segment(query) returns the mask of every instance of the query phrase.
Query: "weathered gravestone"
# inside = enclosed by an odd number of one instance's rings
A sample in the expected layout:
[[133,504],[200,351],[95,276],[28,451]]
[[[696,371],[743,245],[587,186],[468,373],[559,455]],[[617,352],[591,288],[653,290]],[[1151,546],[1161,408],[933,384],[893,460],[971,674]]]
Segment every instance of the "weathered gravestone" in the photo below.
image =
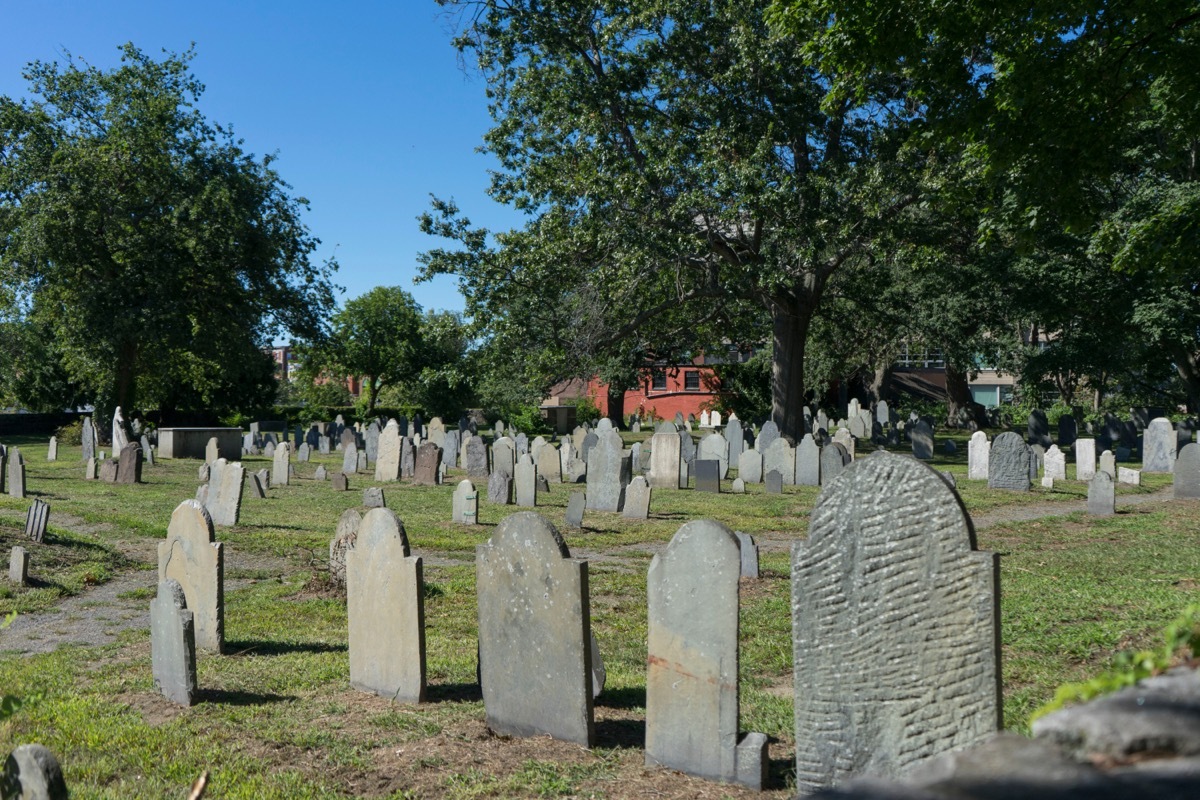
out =
[[1055,480],[1066,480],[1066,455],[1060,451],[1057,445],[1051,445],[1044,455],[1043,459],[1044,475]]
[[47,461],[56,461],[57,459],[58,445],[57,436],[51,436],[48,446],[47,455]]
[[727,477],[729,465],[729,444],[725,437],[718,433],[710,433],[701,439],[697,452],[697,460],[716,460],[719,464],[719,476],[722,480]]
[[755,441],[755,449],[761,454],[765,454],[769,447],[781,436],[778,427],[775,422],[769,420],[763,424]]
[[1178,499],[1187,499],[1200,498],[1200,443],[1187,443],[1179,451],[1174,470],[1173,481],[1173,496]]
[[741,561],[738,538],[726,526],[711,520],[696,520],[682,526],[662,553],[654,557],[648,570],[648,656],[647,660],[645,760],[646,766],[663,766],[711,780],[741,783],[757,790],[763,787],[768,764],[766,735],[758,732],[739,737],[738,637],[739,580]]
[[211,465],[204,463],[199,466],[197,474],[198,476],[198,480],[203,483],[207,483],[211,478]]
[[331,583],[338,589],[345,589],[346,583],[346,553],[355,547],[358,531],[362,521],[362,516],[356,509],[348,509],[340,515],[335,531],[335,536],[330,542],[330,559],[329,570]]
[[412,438],[401,435],[400,442],[400,461],[399,474],[400,478],[411,478],[415,477],[415,458],[416,450],[420,445],[419,437]]
[[275,456],[277,447],[275,443],[271,442],[267,442],[262,451],[262,455],[269,458],[273,458]]
[[806,486],[820,486],[820,449],[811,434],[805,434],[795,449],[795,484]]
[[417,452],[415,469],[413,475],[413,483],[417,485],[434,486],[440,484],[441,448],[430,440],[421,445]]
[[795,457],[793,448],[786,439],[779,437],[774,440],[763,455],[763,470],[767,473],[774,471],[780,473],[782,485],[795,485]]
[[216,460],[211,467],[208,500],[205,504],[214,525],[226,527],[238,525],[244,485],[244,468],[240,462],[229,463],[222,458]]
[[740,421],[735,414],[731,414],[725,428],[724,435],[728,444],[728,463],[731,465],[736,465],[741,454],[745,448],[745,437],[743,427]]
[[379,487],[370,487],[363,490],[362,506],[366,508],[386,507],[385,495],[383,489]]
[[461,433],[457,430],[449,430],[445,432],[443,443],[440,446],[442,450],[442,464],[449,468],[457,468],[459,465],[459,457],[461,449]]
[[521,507],[535,507],[537,503],[537,470],[531,455],[527,453],[521,455],[514,469],[514,476],[513,480],[515,504]]
[[343,472],[337,472],[332,474],[331,485],[332,489],[339,492],[348,491],[349,489],[349,483],[348,476]]
[[151,445],[147,436],[144,433],[140,438],[140,444],[146,466],[154,466],[154,450]]
[[586,506],[586,492],[574,492],[570,494],[565,512],[564,519],[566,527],[574,529],[581,529]]
[[116,459],[109,458],[102,461],[99,470],[99,476],[101,481],[112,483],[116,482],[118,470],[118,465]]
[[1104,516],[1114,515],[1116,511],[1116,505],[1115,484],[1113,478],[1107,473],[1099,470],[1089,482],[1088,489],[1087,509],[1089,514]]
[[[651,438],[651,461],[648,482],[652,488],[679,489],[681,453],[680,438],[671,423],[662,423]],[[670,430],[664,430],[669,426]]]
[[1141,485],[1141,471],[1139,470],[1123,467],[1118,467],[1118,483],[1133,485]]
[[554,483],[562,483],[562,472],[560,454],[557,448],[550,444],[546,444],[540,448],[533,448],[536,452],[534,458],[537,469],[539,475]]
[[733,531],[738,540],[740,553],[740,577],[755,579],[760,579],[759,560],[759,549],[753,537],[743,532]]
[[60,764],[49,749],[39,744],[24,744],[15,748],[7,758],[0,773],[0,784],[5,800],[67,800],[69,794]]
[[1031,470],[1036,470],[1036,462],[1030,448],[1016,432],[1008,431],[998,435],[992,443],[989,454],[988,481],[989,488],[1025,491],[1030,490]]
[[502,474],[511,479],[515,471],[515,443],[509,437],[501,437],[492,444],[492,472]]
[[478,523],[478,492],[472,482],[468,478],[460,481],[453,494],[452,507],[452,520],[456,523],[473,525]]
[[632,477],[632,469],[629,455],[624,451],[621,438],[616,432],[611,430],[598,435],[597,442],[590,450],[587,462],[586,489],[587,508],[591,510],[617,512],[621,510],[625,500],[625,489]]
[[912,454],[916,459],[927,460],[932,459],[934,447],[933,432],[928,423],[923,420],[919,420],[907,428],[911,442]]
[[738,471],[739,477],[745,483],[763,483],[763,456],[756,449],[748,448],[742,452],[738,460]]
[[133,484],[140,483],[143,463],[143,451],[138,443],[129,443],[123,447],[120,452],[115,483],[121,484]]
[[488,502],[495,504],[500,504],[505,505],[512,504],[512,478],[504,473],[498,471],[493,473],[489,476],[488,483]]
[[206,444],[205,453],[205,463],[212,464],[219,458],[219,445],[217,437],[210,437]]
[[[366,513],[359,527],[354,547],[346,552],[346,577],[350,681],[353,688],[377,694],[402,703],[420,703],[423,699],[426,686],[426,666],[422,558],[411,555],[403,524],[392,510],[376,507]],[[426,442],[436,451],[439,447],[432,442]]]
[[811,514],[808,539],[792,545],[792,601],[795,690],[796,783],[801,794],[813,793],[861,773],[893,778],[921,760],[980,741],[999,730],[1001,689],[999,665],[998,556],[976,550],[974,529],[956,493],[930,467],[906,457],[880,452],[851,465],[822,491]]
[[25,585],[28,581],[30,555],[22,546],[14,546],[10,553],[10,559],[8,576],[8,580],[12,583],[18,585]]
[[375,481],[380,482],[398,481],[400,477],[401,437],[398,423],[394,420],[389,420],[386,426],[379,435],[377,445],[377,455],[375,461]]
[[975,480],[986,480],[988,476],[988,470],[991,444],[983,431],[977,431],[972,434],[968,443],[968,479]]
[[96,458],[98,447],[98,436],[91,417],[84,417],[82,424],[82,455],[81,460],[86,461],[89,459]]
[[501,521],[488,543],[478,546],[476,558],[481,682],[488,728],[500,734],[516,736],[547,735],[589,747],[594,743],[591,642],[587,562],[573,559],[556,527],[534,512],[520,512]]
[[1164,417],[1159,417],[1154,419],[1146,426],[1143,437],[1142,471],[1150,473],[1168,473],[1173,470],[1176,454],[1177,436],[1170,420]]
[[771,470],[767,472],[764,480],[766,493],[771,494],[781,494],[783,485],[783,476],[776,470]]
[[378,450],[381,433],[381,427],[377,421],[372,421],[367,427],[363,437],[364,441],[364,449],[368,460],[368,464],[372,464],[376,462],[378,457]]
[[652,490],[644,476],[635,476],[626,487],[626,494],[622,511],[624,517],[630,519],[648,519],[649,506],[651,500]]
[[266,489],[257,473],[248,473],[246,476],[245,485],[249,488],[251,497],[257,499],[265,499],[266,495]]
[[826,485],[839,475],[850,462],[849,456],[840,443],[832,442],[821,449],[820,456],[820,475],[821,485]]
[[1076,480],[1089,481],[1096,474],[1096,440],[1089,437],[1075,439],[1073,450],[1076,467]]
[[179,581],[187,599],[187,607],[195,616],[196,644],[200,649],[220,653],[223,647],[224,623],[223,584],[223,544],[215,541],[213,524],[207,510],[195,500],[184,500],[173,512],[168,528],[166,540],[158,544],[158,575],[160,583],[169,579]]
[[1116,458],[1111,450],[1105,450],[1100,456],[1099,460],[1098,471],[1107,473],[1115,482],[1116,476]]
[[153,679],[160,693],[170,701],[183,706],[190,706],[194,703],[197,690],[195,624],[193,612],[187,609],[185,593],[180,583],[172,579],[159,582],[156,598],[151,602],[150,617]]
[[720,493],[720,462],[715,459],[698,459],[694,463],[696,479],[696,490],[701,492]]
[[10,446],[7,450],[6,476],[7,490],[9,496],[15,499],[24,499],[26,492],[26,467],[23,457],[18,448]]
[[287,442],[282,442],[277,449],[273,457],[271,480],[271,486],[285,486],[289,484],[290,472],[290,457],[291,445]]
[[50,509],[48,504],[38,498],[34,500],[27,512],[25,527],[25,538],[38,543],[43,543],[47,527]]
[[95,480],[98,476],[98,469],[97,460],[93,457],[86,460],[85,469],[85,480]]
[[348,474],[352,474],[356,472],[358,467],[358,450],[357,446],[353,441],[344,446],[343,451],[342,472]]
[[840,426],[833,436],[831,441],[841,444],[848,455],[851,461],[853,461],[856,453],[856,439],[850,434],[849,430]]
[[442,448],[445,444],[446,427],[441,417],[435,416],[428,422],[424,436],[426,441],[431,442]]
[[466,460],[464,466],[469,478],[487,478],[489,475],[487,446],[481,436],[470,436],[465,443]]
[[744,494],[746,491],[746,484],[740,477],[734,479],[731,484],[730,492],[734,494]]

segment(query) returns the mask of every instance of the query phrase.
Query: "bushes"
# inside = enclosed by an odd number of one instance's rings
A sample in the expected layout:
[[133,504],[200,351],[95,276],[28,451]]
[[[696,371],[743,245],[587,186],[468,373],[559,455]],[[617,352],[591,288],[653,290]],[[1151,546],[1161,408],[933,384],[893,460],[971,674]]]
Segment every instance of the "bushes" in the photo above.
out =
[[83,428],[82,419],[77,419],[76,421],[58,428],[54,434],[60,446],[78,446],[82,444],[82,434]]

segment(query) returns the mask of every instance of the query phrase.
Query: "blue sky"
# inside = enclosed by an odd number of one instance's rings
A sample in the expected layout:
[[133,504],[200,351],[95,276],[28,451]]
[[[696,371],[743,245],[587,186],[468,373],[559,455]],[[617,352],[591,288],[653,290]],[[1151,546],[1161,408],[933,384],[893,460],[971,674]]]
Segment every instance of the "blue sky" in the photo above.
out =
[[416,216],[428,207],[429,194],[454,198],[475,225],[504,229],[520,223],[516,214],[486,197],[491,157],[474,152],[489,124],[483,79],[459,66],[447,20],[433,0],[394,0],[390,2],[225,2],[41,0],[0,0],[0,95],[25,96],[22,68],[32,60],[65,62],[64,50],[102,69],[119,64],[118,46],[128,40],[155,57],[164,49],[179,52],[196,42],[192,71],[207,87],[198,107],[211,122],[231,123],[249,153],[278,153],[275,169],[312,205],[304,220],[322,243],[317,255],[321,260],[335,253],[341,267],[334,280],[346,289],[340,300],[360,295],[376,285],[402,285],[426,308],[462,310],[462,300],[452,278],[414,285],[418,252],[441,244],[417,231]]

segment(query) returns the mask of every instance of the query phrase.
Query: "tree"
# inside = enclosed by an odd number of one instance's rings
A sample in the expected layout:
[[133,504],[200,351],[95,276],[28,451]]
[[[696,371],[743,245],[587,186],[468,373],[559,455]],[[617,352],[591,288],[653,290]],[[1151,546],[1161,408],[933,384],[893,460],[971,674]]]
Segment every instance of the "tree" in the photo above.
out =
[[126,43],[120,66],[107,72],[73,59],[66,64],[33,62],[25,71],[34,100],[0,99],[0,264],[14,314],[29,316],[52,331],[64,370],[100,406],[135,407],[141,402],[204,404],[248,381],[258,387],[264,370],[260,350],[280,330],[311,337],[319,332],[332,288],[328,277],[337,264],[314,265],[309,258],[318,243],[299,219],[308,201],[290,195],[270,156],[259,159],[244,152],[230,130],[208,122],[195,106],[204,87],[188,70],[193,51],[156,60]]
[[772,327],[772,418],[792,437],[803,433],[804,358],[810,327],[831,275],[868,252],[877,236],[921,199],[929,151],[910,147],[909,134],[921,115],[894,81],[876,80],[848,90],[824,72],[802,47],[810,31],[773,32],[765,23],[765,0],[716,4],[694,0],[656,0],[640,3],[438,0],[459,13],[458,49],[473,56],[487,83],[495,125],[484,140],[501,164],[490,189],[493,197],[529,214],[525,227],[490,239],[441,202],[422,222],[427,231],[455,240],[460,248],[429,252],[425,274],[458,274],[473,317],[504,319],[502,309],[551,287],[582,297],[603,297],[607,310],[590,341],[594,354],[633,352],[634,333],[662,323],[673,337],[645,336],[648,341],[678,347],[703,322],[723,332],[724,338],[761,346],[762,324],[745,326],[744,309],[752,303]]

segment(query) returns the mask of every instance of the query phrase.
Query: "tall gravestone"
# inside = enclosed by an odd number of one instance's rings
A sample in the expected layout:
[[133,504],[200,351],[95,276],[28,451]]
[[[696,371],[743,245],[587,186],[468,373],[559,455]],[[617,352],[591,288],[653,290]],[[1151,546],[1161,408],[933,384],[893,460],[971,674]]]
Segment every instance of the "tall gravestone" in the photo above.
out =
[[820,475],[821,485],[826,485],[834,480],[845,468],[850,462],[849,455],[840,443],[832,442],[821,449],[820,460]]
[[52,436],[49,441],[47,453],[47,461],[57,461],[58,445],[57,436]]
[[934,449],[933,432],[929,424],[923,420],[919,420],[908,427],[913,457],[923,460],[932,459]]
[[1056,480],[1066,480],[1066,457],[1059,449],[1057,445],[1051,445],[1043,457],[1044,475],[1049,478]]
[[133,484],[140,483],[143,463],[143,454],[140,445],[136,443],[129,443],[124,446],[120,452],[115,483],[122,484]]
[[502,473],[511,479],[514,475],[515,467],[515,444],[513,440],[507,437],[501,437],[492,444],[492,471]]
[[587,508],[591,510],[617,512],[621,510],[625,499],[625,489],[632,477],[632,470],[629,455],[625,453],[620,435],[610,430],[599,435],[597,441],[588,454],[587,473]]
[[466,456],[465,468],[469,478],[485,478],[489,477],[488,455],[487,446],[481,436],[471,436],[465,444]]
[[1173,471],[1176,455],[1177,436],[1170,420],[1164,417],[1159,417],[1150,421],[1146,427],[1143,436],[1142,471],[1150,473],[1169,473]]
[[1175,464],[1173,479],[1173,496],[1178,499],[1189,499],[1200,498],[1200,444],[1191,442],[1185,444],[1179,451]]
[[95,458],[98,450],[98,440],[96,431],[91,417],[84,417],[82,424],[82,461]]
[[411,478],[415,477],[415,468],[416,448],[420,446],[419,437],[413,438],[405,436],[401,436],[399,440],[400,450],[399,474],[400,478]]
[[968,478],[974,480],[986,480],[988,476],[988,469],[991,445],[985,432],[977,431],[972,434],[968,443]]
[[545,478],[549,483],[562,483],[562,475],[560,454],[557,448],[550,444],[546,444],[539,448],[535,448],[534,460],[537,467],[538,474]]
[[159,583],[156,599],[151,603],[150,616],[152,658],[152,674],[157,688],[170,702],[189,707],[194,703],[197,690],[195,626],[193,613],[187,608],[184,590],[176,580],[168,579]]
[[992,443],[989,455],[988,488],[1024,491],[1030,490],[1031,470],[1036,470],[1036,462],[1030,448],[1017,432],[1008,431],[998,435]]
[[452,429],[445,432],[443,443],[440,445],[442,450],[442,463],[449,468],[457,468],[459,465],[459,456],[461,448],[461,435],[458,430]]
[[[349,660],[351,685],[360,690],[374,693],[402,703],[418,703],[423,700],[426,686],[426,667],[422,559],[411,554],[403,524],[391,509],[377,507],[367,512],[359,526],[354,547],[346,553],[346,571]],[[428,446],[438,449],[436,444],[428,442]]]
[[502,472],[496,471],[491,474],[488,479],[488,499],[490,503],[505,505],[512,504],[512,478]]
[[463,479],[457,486],[452,499],[452,520],[457,523],[473,525],[478,523],[478,491],[472,482],[468,479]]
[[[680,438],[671,423],[662,423],[651,438],[651,462],[648,480],[651,487],[675,489],[679,488],[680,463]],[[668,425],[671,430],[664,430]]]
[[380,482],[391,482],[399,480],[400,474],[401,444],[401,436],[398,423],[394,419],[389,421],[378,437],[378,449],[375,464],[375,481]]
[[1036,444],[1048,449],[1051,443],[1049,433],[1049,424],[1047,416],[1043,410],[1039,409],[1035,409],[1029,413],[1027,429],[1027,440],[1028,444]]
[[413,476],[414,485],[436,486],[440,481],[440,470],[441,448],[431,440],[423,443],[417,451],[416,460]]
[[350,442],[344,445],[343,450],[342,472],[346,474],[353,474],[357,471],[358,463],[358,448],[354,442]]
[[774,421],[769,420],[763,424],[755,441],[755,449],[761,454],[765,454],[768,448],[781,436],[778,427]]
[[756,449],[748,448],[739,457],[738,464],[739,478],[745,483],[763,483],[763,456]]
[[711,780],[740,783],[761,790],[768,764],[766,735],[756,732],[739,737],[739,699],[738,674],[740,546],[736,535],[721,523],[710,520],[698,520],[682,525],[663,552],[653,557],[648,572],[648,656],[647,660],[645,761],[648,766],[662,766]]
[[154,465],[154,450],[151,445],[147,436],[144,433],[140,438],[140,445],[145,461],[145,465],[153,467]]
[[270,482],[272,486],[285,486],[289,485],[290,475],[290,460],[291,444],[287,442],[282,442],[276,449],[273,457],[271,478]]
[[1058,439],[1057,443],[1060,448],[1070,446],[1076,441],[1078,432],[1077,423],[1074,417],[1070,414],[1063,414],[1058,421]]
[[514,468],[513,484],[514,486],[515,506],[531,508],[537,506],[537,469],[530,454],[522,454]]
[[520,512],[501,521],[488,543],[478,546],[476,555],[480,673],[488,727],[497,733],[515,736],[547,735],[589,747],[594,743],[590,615],[587,561],[572,559],[564,541],[554,526],[534,512]]
[[792,545],[792,602],[795,690],[796,784],[801,794],[808,794],[864,773],[889,778],[928,758],[978,742],[1001,728],[1001,697],[998,556],[977,550],[973,526],[957,495],[933,469],[912,459],[881,452],[853,464],[824,488],[811,514],[808,539]]
[[187,599],[187,607],[194,614],[196,646],[203,650],[221,652],[224,640],[223,591],[223,544],[215,541],[212,521],[206,509],[194,500],[184,500],[173,512],[168,528],[166,540],[158,544],[158,575],[160,583],[169,579],[180,582]]
[[736,465],[741,454],[745,448],[745,443],[743,427],[740,420],[732,413],[727,422],[724,434],[727,441],[729,450],[728,455],[728,463],[731,465]]
[[1085,481],[1090,481],[1096,471],[1096,440],[1089,437],[1077,438],[1072,449],[1076,466],[1076,480]]
[[1101,516],[1110,516],[1116,514],[1116,506],[1115,483],[1112,477],[1106,472],[1098,471],[1089,482],[1088,488],[1087,509],[1089,514]]
[[720,479],[724,480],[727,476],[729,465],[729,443],[723,435],[714,432],[707,435],[701,439],[698,447],[697,458],[718,461],[720,466]]
[[820,486],[820,450],[811,433],[806,433],[795,449],[795,484],[806,486]]
[[230,462],[220,457],[212,464],[210,473],[208,501],[205,505],[215,526],[230,527],[238,524],[243,493],[245,472],[241,462]]
[[207,442],[205,450],[205,462],[211,465],[211,464],[215,463],[219,456],[219,445],[216,437],[210,437]]
[[17,499],[24,499],[26,492],[26,467],[23,457],[18,448],[10,446],[7,450],[6,476],[7,490],[10,497]]
[[364,449],[367,455],[368,465],[373,464],[377,461],[379,440],[381,435],[381,429],[377,421],[373,421],[367,426],[364,436]]
[[763,454],[763,470],[767,473],[774,471],[780,474],[783,485],[795,485],[795,457],[794,450],[785,438],[777,437]]

